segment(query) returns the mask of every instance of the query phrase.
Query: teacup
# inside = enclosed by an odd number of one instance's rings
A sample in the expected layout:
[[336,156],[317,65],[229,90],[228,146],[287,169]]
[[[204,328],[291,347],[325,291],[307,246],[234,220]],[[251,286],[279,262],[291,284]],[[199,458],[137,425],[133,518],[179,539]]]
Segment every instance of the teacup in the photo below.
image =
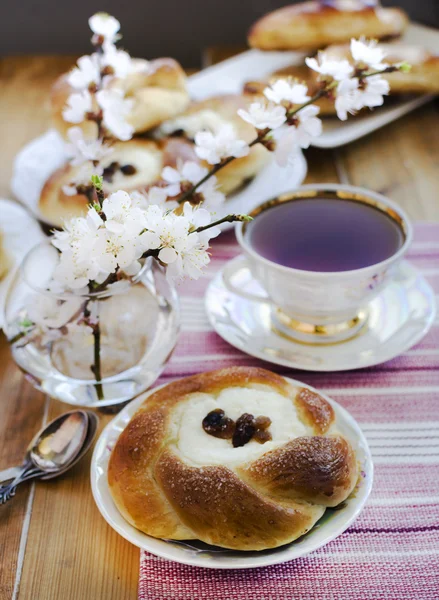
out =
[[[273,327],[282,334],[304,343],[334,343],[352,338],[367,324],[369,304],[391,280],[400,262],[409,248],[412,238],[412,227],[406,213],[396,204],[378,193],[347,185],[320,184],[303,186],[292,192],[270,200],[258,206],[249,214],[256,220],[268,210],[279,205],[300,200],[345,200],[344,204],[336,204],[338,212],[349,201],[362,204],[349,207],[362,210],[364,222],[373,216],[377,226],[377,249],[373,243],[370,252],[376,257],[380,245],[387,246],[388,256],[382,260],[372,260],[374,264],[347,270],[309,270],[288,266],[267,258],[250,243],[248,231],[254,223],[239,223],[236,227],[237,238],[245,255],[226,266],[223,276],[226,287],[231,291],[247,299],[271,304]],[[236,285],[234,281],[245,269],[250,270],[252,277],[264,288],[260,295]],[[385,235],[395,235],[395,228],[400,234],[400,242],[393,248]],[[380,227],[386,219],[391,219],[389,233]],[[375,209],[372,215],[367,207]],[[331,206],[325,203],[325,211]],[[320,223],[320,228],[324,227],[325,223]],[[352,221],[351,228],[357,225]],[[371,220],[369,227],[374,226]],[[383,237],[378,236],[380,230]]]

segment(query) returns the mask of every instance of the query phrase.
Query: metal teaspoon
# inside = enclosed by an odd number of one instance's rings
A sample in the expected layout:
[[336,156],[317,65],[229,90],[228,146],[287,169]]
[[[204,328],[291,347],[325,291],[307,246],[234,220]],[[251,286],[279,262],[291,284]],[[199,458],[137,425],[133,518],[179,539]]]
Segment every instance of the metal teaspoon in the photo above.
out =
[[9,484],[0,489],[0,504],[4,503],[10,499],[15,493],[16,488],[22,481],[45,474],[50,474],[54,476],[62,471],[73,462],[83,447],[89,426],[89,417],[85,411],[77,410],[62,415],[50,423],[34,437],[28,448],[23,466],[19,472]]

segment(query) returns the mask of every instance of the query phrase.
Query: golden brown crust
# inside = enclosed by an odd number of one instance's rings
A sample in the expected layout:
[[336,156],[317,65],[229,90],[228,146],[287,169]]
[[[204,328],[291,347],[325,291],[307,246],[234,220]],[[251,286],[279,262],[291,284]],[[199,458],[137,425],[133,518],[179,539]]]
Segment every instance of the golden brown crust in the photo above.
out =
[[362,36],[379,39],[399,36],[405,29],[408,23],[407,15],[400,8],[392,8],[372,7],[359,0],[335,0],[325,3],[315,0],[280,8],[264,16],[253,25],[248,36],[248,42],[251,47],[268,50],[320,49],[330,44],[348,42],[352,37],[357,38]]
[[[131,74],[123,79],[113,79],[110,86],[124,91],[127,97],[134,101],[132,110],[127,119],[134,129],[135,133],[145,132],[155,127],[167,119],[172,118],[186,109],[189,103],[189,97],[186,87],[186,76],[178,62],[169,58],[155,59],[149,63],[140,59],[133,59],[143,69]],[[67,73],[56,79],[51,92],[51,100],[52,120],[56,129],[65,137],[68,129],[74,125],[64,121],[62,113],[69,96],[74,91],[67,81]],[[78,124],[83,129],[85,137],[96,137],[96,124],[88,121]]]
[[[227,388],[242,388],[273,391],[293,401],[299,392],[283,377],[263,369],[234,367],[193,376],[171,383],[150,395],[120,436],[111,454],[108,470],[108,481],[114,501],[125,518],[137,528],[152,536],[173,539],[200,539],[208,543],[241,550],[260,550],[288,543],[308,531],[324,512],[326,506],[334,506],[349,496],[357,477],[354,451],[342,436],[296,438],[282,446],[267,452],[255,461],[234,468],[207,464],[203,466],[188,464],[178,451],[173,416],[179,405],[207,394],[215,396]],[[325,399],[307,398],[301,393],[301,405],[310,408],[306,417],[310,423],[314,413],[317,422],[321,424]]]
[[288,543],[309,530],[318,518],[323,514],[323,510],[317,506],[302,505],[289,502],[284,504],[268,499],[247,485],[228,468],[219,466],[205,467],[201,469],[187,466],[170,452],[164,452],[156,465],[155,474],[168,500],[186,527],[194,532],[195,536],[210,544],[233,549],[246,550],[260,550]]
[[306,388],[301,388],[299,392],[296,396],[294,402],[300,418],[307,425],[313,429],[315,434],[323,434],[327,432],[334,420],[334,412],[332,406],[323,398],[317,393]]
[[303,501],[330,507],[335,506],[347,498],[356,485],[358,474],[355,455],[349,443],[341,436],[324,437],[320,436],[302,437],[294,439],[284,446],[267,453],[246,468],[240,469],[240,473],[251,485],[263,488],[274,497],[278,495],[298,502]]
[[120,436],[111,456],[108,471],[108,479],[113,498],[124,517],[134,526],[155,537],[172,537],[176,539],[189,539],[194,536],[182,524],[179,518],[173,511],[151,473],[151,466],[155,461],[163,442],[167,412],[166,408],[157,406],[153,409],[148,411],[141,409],[134,417]]

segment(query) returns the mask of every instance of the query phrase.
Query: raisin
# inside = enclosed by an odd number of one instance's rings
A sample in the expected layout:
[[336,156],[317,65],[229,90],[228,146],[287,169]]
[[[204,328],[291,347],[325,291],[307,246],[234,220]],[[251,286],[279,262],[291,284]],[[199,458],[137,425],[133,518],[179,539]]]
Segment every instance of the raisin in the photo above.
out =
[[233,447],[239,447],[243,446],[249,442],[252,438],[256,430],[255,424],[255,420],[254,416],[248,413],[243,413],[236,422],[236,426],[235,431],[233,435],[232,441]]
[[137,173],[137,169],[132,165],[131,164],[127,164],[120,167],[121,172],[125,175],[129,176],[133,175]]
[[235,424],[233,420],[227,417],[222,409],[216,409],[208,413],[208,414],[203,420],[202,424],[204,431],[210,435],[223,439],[228,439],[232,438],[235,428]]
[[271,424],[271,419],[267,417],[263,416],[258,416],[255,421],[255,425],[258,430],[266,430]]
[[104,181],[111,183],[116,170],[120,167],[119,163],[115,161],[114,161],[104,169],[103,176]]
[[258,443],[263,444],[267,442],[272,440],[272,437],[270,432],[263,429],[257,429],[254,435],[254,438]]

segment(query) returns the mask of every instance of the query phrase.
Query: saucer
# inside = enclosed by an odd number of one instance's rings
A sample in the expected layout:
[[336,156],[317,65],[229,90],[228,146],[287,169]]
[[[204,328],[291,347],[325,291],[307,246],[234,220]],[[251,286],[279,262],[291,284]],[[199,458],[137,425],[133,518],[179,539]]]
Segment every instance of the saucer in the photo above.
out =
[[[356,336],[346,341],[324,345],[319,345],[297,342],[279,330],[272,313],[273,309],[268,303],[256,302],[230,292],[225,286],[221,270],[208,286],[205,302],[208,317],[213,328],[224,339],[239,350],[263,360],[291,368],[312,371],[338,371],[364,368],[385,362],[405,352],[423,338],[430,328],[435,318],[436,309],[434,293],[422,274],[409,263],[403,260],[391,283],[365,308],[368,315],[367,323]],[[234,277],[234,285],[245,291],[261,294],[262,289],[252,276],[248,269],[244,269]],[[238,256],[234,261],[241,260]]]
[[160,388],[151,389],[131,402],[105,427],[96,443],[91,463],[91,486],[94,499],[103,517],[114,530],[134,545],[155,555],[178,563],[214,569],[247,569],[282,563],[302,557],[322,547],[343,533],[360,514],[372,489],[373,475],[373,464],[371,454],[365,437],[359,425],[346,409],[333,400],[311,386],[295,380],[287,378],[293,385],[316,391],[331,404],[336,416],[338,430],[351,444],[355,451],[360,467],[361,475],[354,491],[345,502],[333,509],[327,509],[322,517],[309,532],[291,543],[270,550],[260,551],[235,551],[205,544],[197,540],[183,541],[176,541],[153,538],[133,527],[121,514],[112,499],[107,476],[110,454],[119,436],[148,396]]

